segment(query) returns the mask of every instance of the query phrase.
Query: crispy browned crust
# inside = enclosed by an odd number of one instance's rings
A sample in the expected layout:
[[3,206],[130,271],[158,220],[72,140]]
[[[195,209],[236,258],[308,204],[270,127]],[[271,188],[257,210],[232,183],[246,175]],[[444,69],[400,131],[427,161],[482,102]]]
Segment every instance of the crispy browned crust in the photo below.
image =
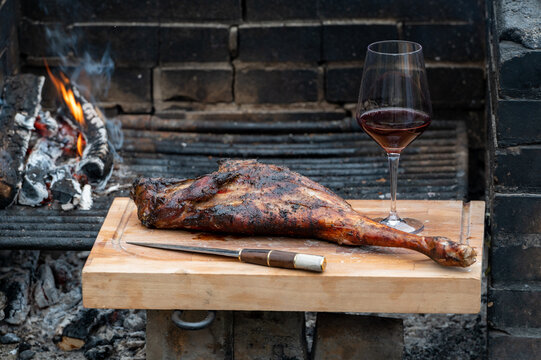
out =
[[282,167],[260,163],[254,160],[226,160],[221,162],[218,171],[195,179],[161,179],[145,178],[135,181],[130,195],[138,207],[138,217],[145,226],[160,228],[178,228],[252,235],[274,235],[316,238],[330,241],[345,245],[370,245],[408,248],[423,253],[444,266],[468,266],[475,262],[475,252],[471,247],[453,242],[443,237],[425,237],[408,234],[375,222],[359,214],[346,202],[328,189],[299,174]]

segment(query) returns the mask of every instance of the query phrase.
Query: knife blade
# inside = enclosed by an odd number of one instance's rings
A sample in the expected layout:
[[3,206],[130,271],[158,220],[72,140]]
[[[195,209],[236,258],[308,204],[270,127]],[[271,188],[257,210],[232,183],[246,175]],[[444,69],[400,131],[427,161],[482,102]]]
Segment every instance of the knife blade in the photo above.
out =
[[325,270],[326,264],[326,258],[323,256],[268,249],[253,249],[245,248],[238,250],[223,249],[219,248],[203,247],[190,246],[174,244],[169,244],[146,242],[135,242],[127,241],[128,244],[168,250],[207,254],[237,258],[239,261],[243,262],[272,267],[276,267],[321,272]]

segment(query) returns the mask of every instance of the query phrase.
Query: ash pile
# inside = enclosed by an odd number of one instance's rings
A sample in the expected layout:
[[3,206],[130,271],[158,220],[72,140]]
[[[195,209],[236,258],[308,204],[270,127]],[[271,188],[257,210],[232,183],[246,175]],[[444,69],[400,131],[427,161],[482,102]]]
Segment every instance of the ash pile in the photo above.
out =
[[139,310],[88,309],[82,306],[81,283],[80,273],[89,252],[50,252],[5,250],[0,252],[0,359],[8,360],[27,359],[86,359],[91,360],[106,359],[145,360],[145,334],[146,312]]
[[[28,74],[18,75],[8,78],[3,89],[0,101],[0,126],[3,130],[0,136],[0,209],[15,203],[31,206],[41,206],[45,205],[66,210],[76,208],[87,210],[92,207],[92,192],[104,188],[112,174],[114,162],[115,148],[121,147],[121,138],[111,142],[111,127],[102,112],[82,95],[78,88],[69,82],[68,78],[62,73],[56,78],[48,68],[50,77],[59,95],[59,107],[54,116],[41,108],[41,93],[45,81],[45,77]],[[114,134],[120,133],[117,128]]]

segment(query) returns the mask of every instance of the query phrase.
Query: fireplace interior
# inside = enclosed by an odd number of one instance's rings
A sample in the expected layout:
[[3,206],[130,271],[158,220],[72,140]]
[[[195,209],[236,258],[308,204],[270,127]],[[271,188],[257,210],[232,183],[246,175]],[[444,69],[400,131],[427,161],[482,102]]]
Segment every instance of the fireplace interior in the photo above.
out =
[[[526,208],[539,215],[539,175],[527,175],[530,166],[538,170],[539,162],[529,161],[539,154],[539,21],[528,28],[518,26],[514,17],[523,12],[531,19],[541,16],[541,10],[534,0],[525,1],[522,7],[509,0],[410,1],[141,1],[0,0],[0,125],[10,124],[27,133],[17,142],[7,131],[0,135],[0,147],[18,142],[9,156],[24,167],[0,178],[9,185],[3,204],[0,197],[0,358],[145,358],[145,311],[82,309],[79,273],[115,196],[127,196],[131,184],[138,176],[190,178],[216,170],[216,161],[224,158],[249,158],[288,167],[322,184],[346,199],[390,199],[387,161],[381,149],[366,135],[352,116],[358,96],[366,45],[382,39],[408,39],[423,45],[435,118],[428,130],[405,151],[399,168],[398,199],[436,199],[487,200],[487,239],[496,239],[479,315],[400,315],[404,325],[404,359],[497,358],[509,346],[525,356],[539,350],[539,315],[511,317],[500,304],[512,305],[514,298],[525,309],[532,309],[539,296],[539,220],[519,228],[516,212],[510,212],[506,204]],[[73,152],[62,164],[69,168],[65,180],[79,189],[67,195],[69,185],[53,191],[53,168],[43,174],[42,158],[53,159],[55,174],[61,173],[57,158],[43,143],[71,141],[68,147]],[[54,124],[68,128],[71,140],[43,136]],[[515,129],[514,116],[531,119],[528,133]],[[306,314],[308,343],[312,344],[315,314]],[[32,117],[32,127],[14,123],[17,111]],[[29,88],[19,87],[16,100],[10,84],[25,83]],[[526,274],[512,276],[514,265]],[[521,315],[520,305],[513,305],[510,311]],[[43,153],[32,168],[31,157]],[[77,119],[79,108],[85,121],[84,126]],[[10,105],[19,104],[15,112],[9,113]],[[72,91],[72,98],[60,95]],[[70,107],[70,99],[80,107]]]

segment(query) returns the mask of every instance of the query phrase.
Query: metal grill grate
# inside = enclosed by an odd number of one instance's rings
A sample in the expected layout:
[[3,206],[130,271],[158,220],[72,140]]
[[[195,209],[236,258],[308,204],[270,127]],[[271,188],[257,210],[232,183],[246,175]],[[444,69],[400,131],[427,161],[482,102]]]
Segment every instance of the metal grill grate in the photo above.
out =
[[[389,187],[386,159],[383,152],[375,143],[359,130],[351,119],[286,122],[279,123],[247,122],[238,123],[206,120],[202,121],[166,119],[130,116],[123,119],[125,141],[121,154],[124,163],[118,164],[110,183],[130,184],[137,176],[166,177],[195,177],[217,169],[216,161],[221,158],[257,158],[263,162],[284,165],[328,187],[345,198],[374,199],[388,197]],[[398,190],[399,199],[463,199],[466,193],[467,146],[463,122],[434,121],[430,128],[413,144],[405,150],[400,166]],[[105,196],[95,196],[93,209],[89,211],[76,210],[67,212],[50,208],[34,208],[15,206],[0,212],[0,248],[85,249],[91,248],[114,196],[127,196],[127,189]]]

